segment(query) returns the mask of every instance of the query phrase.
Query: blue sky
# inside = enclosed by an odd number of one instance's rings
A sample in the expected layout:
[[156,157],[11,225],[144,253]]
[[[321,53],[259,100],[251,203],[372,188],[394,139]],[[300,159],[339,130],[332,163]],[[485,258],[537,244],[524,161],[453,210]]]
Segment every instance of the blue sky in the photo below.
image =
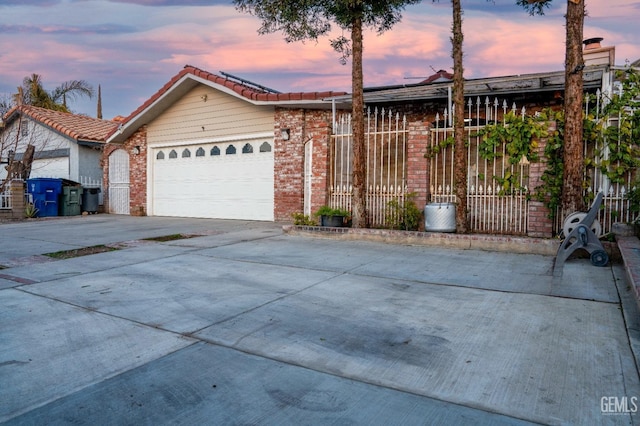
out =
[[[41,74],[46,89],[52,89],[65,80],[83,79],[95,86],[102,85],[103,117],[127,116],[188,64],[216,73],[224,71],[281,91],[350,90],[350,66],[340,65],[338,55],[330,48],[328,38],[314,42],[287,44],[281,34],[257,35],[260,23],[256,18],[236,11],[231,1],[180,0],[0,0],[0,97],[13,94],[24,77],[33,73]],[[465,41],[465,78],[471,78],[562,70],[564,61],[564,17],[567,0],[555,0],[544,16],[532,17],[514,4],[516,0],[463,0]],[[380,36],[372,32],[365,33],[364,70],[366,86],[414,83],[440,69],[451,70],[450,45],[451,10],[449,1],[424,1],[405,10],[402,21],[389,31]],[[616,46],[616,64],[640,59],[640,0],[592,0],[586,2],[585,37],[604,37],[603,46]],[[94,100],[75,101],[70,105],[74,112],[96,116],[96,105]],[[341,30],[336,29],[333,36],[341,35]]]

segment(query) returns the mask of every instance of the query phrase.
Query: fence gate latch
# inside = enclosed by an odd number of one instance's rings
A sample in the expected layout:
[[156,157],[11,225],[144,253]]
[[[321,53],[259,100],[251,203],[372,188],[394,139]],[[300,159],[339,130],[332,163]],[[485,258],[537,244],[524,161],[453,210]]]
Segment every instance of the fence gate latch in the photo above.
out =
[[[596,217],[603,199],[603,195],[600,191],[595,198],[588,212],[579,216],[575,214],[569,215],[565,222],[573,220],[577,217],[581,218],[579,222],[572,227],[570,232],[565,233],[565,238],[561,243],[556,255],[553,271],[553,276],[561,276],[564,264],[567,258],[574,252],[579,249],[583,249],[589,253],[592,265],[602,267],[607,265],[609,261],[609,257],[594,230],[599,228]],[[563,229],[568,230],[566,222]]]

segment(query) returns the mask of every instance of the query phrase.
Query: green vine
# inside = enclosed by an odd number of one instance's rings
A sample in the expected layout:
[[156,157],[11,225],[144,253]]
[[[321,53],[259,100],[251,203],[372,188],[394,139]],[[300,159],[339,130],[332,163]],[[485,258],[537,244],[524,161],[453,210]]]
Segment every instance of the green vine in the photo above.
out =
[[[563,153],[565,124],[564,111],[555,111],[549,108],[534,115],[521,116],[512,112],[506,114],[503,122],[489,124],[471,136],[480,138],[478,149],[481,157],[491,162],[506,155],[509,164],[500,176],[493,176],[493,180],[501,186],[501,194],[507,194],[519,189],[519,176],[511,170],[511,166],[520,163],[524,157],[531,163],[543,161],[546,167],[541,178],[542,184],[534,190],[534,197],[545,204],[553,219],[561,204],[563,181]],[[618,72],[617,79],[622,84],[622,89],[613,94],[597,116],[592,112],[584,116],[583,129],[585,145],[590,148],[585,159],[585,172],[596,168],[613,183],[624,183],[628,176],[640,167],[640,72],[627,66],[624,70]],[[431,158],[444,149],[455,144],[451,136],[428,149],[425,158]],[[632,206],[633,212],[640,212],[640,176],[635,187],[629,189],[628,198],[637,203]],[[538,142],[542,139],[547,139],[542,160],[538,152]],[[554,131],[548,131],[548,125],[551,121],[557,123]],[[585,178],[584,189],[590,185]],[[593,198],[595,194],[587,194],[587,198]],[[591,200],[586,198],[586,205],[590,204]]]
[[614,183],[624,183],[626,175],[640,166],[640,74],[632,68],[628,67],[624,70],[619,72],[618,79],[622,84],[622,92],[615,92],[603,109],[601,117],[594,117],[592,113],[586,117],[584,130],[585,140],[596,143],[600,149],[595,150],[594,157],[598,158],[597,163],[590,159],[586,162],[586,167],[596,167]]
[[[622,84],[622,91],[614,94],[602,110],[600,115],[596,116],[592,113],[585,115],[583,123],[583,135],[585,143],[594,149],[585,159],[585,171],[596,168],[613,183],[624,183],[627,176],[640,166],[640,73],[628,67],[617,75]],[[536,189],[536,198],[546,203],[552,219],[561,203],[563,176],[564,111],[545,110],[539,115],[544,120],[556,122],[556,130],[548,136],[544,155],[547,167],[542,176],[543,185]],[[586,204],[589,205],[595,194],[587,194]],[[582,186],[586,188],[590,185],[586,179]]]
[[455,140],[453,134],[443,140],[429,147],[424,155],[425,158],[432,158],[445,149],[450,146],[453,147],[455,143]]
[[556,129],[552,132],[548,133],[544,152],[544,156],[546,163],[546,168],[541,177],[542,185],[535,189],[535,198],[539,201],[544,202],[549,211],[549,217],[553,219],[561,203],[563,179],[563,168],[564,124],[564,111],[543,110],[538,116],[546,121],[556,123]]
[[[527,158],[530,162],[535,162],[539,161],[539,156],[536,150],[538,146],[537,140],[547,136],[547,131],[544,123],[538,116],[520,116],[511,111],[506,114],[502,123],[489,124],[472,136],[480,137],[479,152],[482,158],[488,160],[493,160],[506,154],[510,164],[518,164],[523,158]],[[502,149],[503,145],[505,147],[504,154]]]

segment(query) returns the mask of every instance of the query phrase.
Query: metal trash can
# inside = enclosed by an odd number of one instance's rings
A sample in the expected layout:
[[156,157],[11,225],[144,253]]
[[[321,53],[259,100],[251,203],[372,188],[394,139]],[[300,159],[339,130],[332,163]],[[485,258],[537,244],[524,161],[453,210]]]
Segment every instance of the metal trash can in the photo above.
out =
[[34,206],[37,210],[37,217],[43,217],[58,216],[58,199],[62,189],[62,179],[54,178],[33,178],[27,180],[27,190],[32,196]]
[[426,205],[424,210],[425,222],[425,231],[440,232],[456,232],[456,208],[454,203],[431,203]]
[[61,216],[72,216],[81,214],[81,200],[83,189],[81,186],[71,186],[67,185],[62,187],[62,193],[60,199],[60,210],[59,212]]
[[97,213],[99,205],[99,195],[102,189],[98,188],[84,188],[83,196],[82,201],[82,210],[89,213]]

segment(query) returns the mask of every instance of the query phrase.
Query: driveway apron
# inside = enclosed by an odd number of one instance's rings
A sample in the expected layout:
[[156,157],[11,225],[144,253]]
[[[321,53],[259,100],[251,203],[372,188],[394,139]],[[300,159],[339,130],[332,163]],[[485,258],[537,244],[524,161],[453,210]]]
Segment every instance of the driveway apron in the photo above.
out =
[[[550,274],[553,257],[314,238],[284,235],[279,224],[257,222],[99,215],[0,225],[0,422],[15,424],[413,424],[638,424],[640,380],[630,341],[638,337],[628,320],[637,308],[620,302],[627,290],[622,265],[594,268],[587,259],[569,259],[560,280]],[[45,253],[101,244],[111,245],[117,250],[62,260],[50,259]],[[172,235],[177,239],[154,238]]]

